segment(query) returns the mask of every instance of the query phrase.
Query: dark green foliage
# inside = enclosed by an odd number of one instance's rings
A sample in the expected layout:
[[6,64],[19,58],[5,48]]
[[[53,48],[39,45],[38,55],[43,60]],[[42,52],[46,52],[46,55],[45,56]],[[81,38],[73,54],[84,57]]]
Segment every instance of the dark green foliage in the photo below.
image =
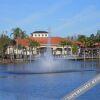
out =
[[14,31],[10,34],[14,36],[13,37],[14,39],[21,38],[26,38],[27,37],[26,32],[21,29],[18,27],[11,30]]
[[10,38],[7,36],[2,34],[0,37],[0,54],[4,54],[6,50],[10,43]]
[[64,47],[65,45],[66,47],[67,43],[65,40],[61,40],[63,41],[60,41],[60,45]]
[[86,46],[84,47],[94,47],[95,42],[96,43],[100,43],[100,30],[98,30],[96,35],[92,34],[88,37],[84,35],[79,35],[77,40],[81,42]]
[[75,54],[78,52],[78,46],[76,45],[72,45],[72,53]]
[[39,42],[31,40],[29,42],[29,47],[31,48],[35,48],[39,46],[40,46]]

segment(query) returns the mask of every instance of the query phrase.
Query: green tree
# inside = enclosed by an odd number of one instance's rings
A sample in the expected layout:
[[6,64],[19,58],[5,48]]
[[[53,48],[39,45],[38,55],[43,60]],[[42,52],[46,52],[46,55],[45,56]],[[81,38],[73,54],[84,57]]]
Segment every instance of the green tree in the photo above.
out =
[[41,45],[40,44],[40,43],[36,41],[32,40],[30,40],[29,45],[29,46],[32,50],[32,48],[36,48]]
[[14,28],[12,29],[13,33],[12,31],[11,36],[13,35],[13,40],[17,41],[16,42],[15,46],[17,49],[17,55],[18,53],[18,49],[23,49],[23,47],[19,44],[18,43],[18,38],[23,39],[27,37],[26,32],[21,29],[22,28],[16,27],[18,28]]
[[100,30],[98,30],[96,36],[95,35],[96,39],[95,41],[98,42],[100,42]]
[[78,46],[74,44],[73,46],[72,44],[72,52],[73,54],[77,54],[78,50]]
[[3,58],[4,58],[5,54],[6,51],[8,46],[9,46],[10,40],[11,39],[7,36],[2,34],[0,37],[0,53]]
[[21,38],[26,38],[27,37],[26,32],[21,29],[22,28],[16,27],[18,28],[14,28],[11,30],[14,31],[10,34],[13,35],[14,40],[15,39],[19,38],[23,39]]
[[60,44],[63,48],[67,45],[67,41],[66,40],[62,40],[61,42],[60,40]]
[[17,45],[16,44],[16,41],[13,39],[10,40],[10,45],[13,46]]
[[86,47],[92,48],[94,45],[95,41],[94,36],[92,39],[91,37],[87,37],[86,42],[85,43]]
[[90,38],[85,36],[86,35],[79,35],[78,37],[78,41],[79,41],[84,44],[84,45],[86,48],[91,46],[89,45],[93,45],[91,43],[93,42],[89,40],[93,40],[91,39]]
[[93,34],[91,34],[89,38],[92,40],[95,40],[95,35]]
[[84,45],[86,41],[86,39],[87,37],[84,35],[79,35],[77,40],[83,43]]

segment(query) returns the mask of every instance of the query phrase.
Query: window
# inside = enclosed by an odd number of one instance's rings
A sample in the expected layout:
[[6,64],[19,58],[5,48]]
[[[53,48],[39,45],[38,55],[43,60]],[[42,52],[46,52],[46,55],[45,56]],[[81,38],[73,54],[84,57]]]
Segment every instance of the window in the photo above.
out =
[[40,33],[38,36],[40,37]]

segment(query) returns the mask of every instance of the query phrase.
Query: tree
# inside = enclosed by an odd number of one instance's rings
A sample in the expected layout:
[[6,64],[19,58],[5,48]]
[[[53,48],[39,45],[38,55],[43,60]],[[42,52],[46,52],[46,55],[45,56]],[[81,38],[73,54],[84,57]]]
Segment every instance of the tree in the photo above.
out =
[[66,40],[62,40],[61,42],[60,40],[60,45],[64,48],[67,44]]
[[31,50],[34,48],[38,48],[36,47],[40,46],[40,43],[36,41],[30,40],[29,45],[29,46]]
[[84,45],[86,41],[86,36],[84,35],[79,35],[77,40],[83,43]]
[[10,39],[10,44],[11,46],[15,46],[16,45],[16,41],[14,39]]
[[98,30],[96,36],[95,35],[96,39],[95,41],[98,42],[100,42],[100,30]]
[[[78,37],[78,41],[79,41],[84,44],[85,47],[91,47],[89,46],[93,44],[90,44],[93,42],[91,41],[92,39],[89,39],[91,38],[84,36],[86,35],[79,35]],[[92,38],[92,36],[90,37]]]
[[23,39],[21,38],[26,38],[27,37],[26,32],[21,29],[18,27],[11,30],[14,31],[10,34],[13,35],[14,40],[15,39],[19,38]]
[[21,49],[22,46],[19,46],[18,42],[18,38],[22,39],[27,37],[26,32],[21,29],[21,28],[18,27],[11,30],[14,31],[10,34],[13,35],[13,40],[16,40],[16,46],[15,46],[17,49],[17,55],[18,53],[18,49]]
[[5,55],[5,53],[10,42],[10,38],[7,36],[2,34],[0,37],[0,53],[2,57],[3,59]]
[[85,46],[91,48],[94,46],[95,40],[93,36],[93,38],[89,37],[88,36],[85,42]]
[[91,34],[89,38],[91,40],[94,42],[95,42],[95,35],[93,34]]
[[74,44],[73,46],[72,44],[72,52],[73,54],[77,54],[78,50],[78,46]]

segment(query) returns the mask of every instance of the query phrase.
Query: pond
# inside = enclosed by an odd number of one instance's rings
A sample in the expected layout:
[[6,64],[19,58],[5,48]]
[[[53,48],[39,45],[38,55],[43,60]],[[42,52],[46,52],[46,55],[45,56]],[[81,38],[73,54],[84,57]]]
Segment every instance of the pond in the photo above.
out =
[[[18,64],[4,64],[0,65],[0,100],[59,100],[74,89],[78,87],[93,77],[100,72],[100,62],[98,61],[75,61],[63,59],[64,60],[56,60],[56,64],[52,66],[45,65],[41,64],[39,60],[34,61],[30,63]],[[100,84],[99,84],[84,94],[77,98],[77,100],[98,100],[99,97],[100,99]]]

